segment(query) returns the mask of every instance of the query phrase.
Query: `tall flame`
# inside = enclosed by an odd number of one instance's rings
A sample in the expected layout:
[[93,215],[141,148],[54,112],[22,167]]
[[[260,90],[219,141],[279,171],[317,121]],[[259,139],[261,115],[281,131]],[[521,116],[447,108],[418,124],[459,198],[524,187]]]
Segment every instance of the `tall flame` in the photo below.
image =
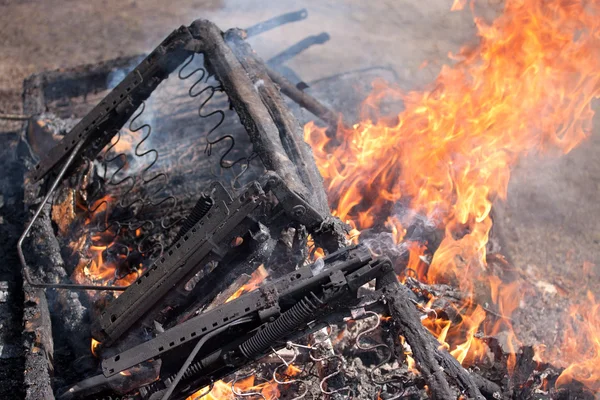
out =
[[[327,189],[331,206],[337,216],[361,230],[392,219],[394,206],[400,203],[425,216],[444,231],[445,235],[428,268],[426,279],[431,282],[454,282],[464,290],[472,291],[475,284],[483,282],[494,291],[495,303],[506,318],[518,305],[518,284],[490,280],[486,260],[486,245],[492,224],[490,214],[493,200],[506,198],[511,167],[523,156],[531,154],[559,154],[569,152],[589,135],[593,113],[591,102],[600,95],[600,2],[581,0],[507,0],[502,14],[490,24],[478,17],[474,18],[479,41],[475,46],[461,49],[458,55],[450,55],[456,63],[444,66],[434,83],[428,90],[406,92],[382,82],[375,82],[372,93],[363,104],[360,122],[349,129],[340,124],[335,139],[313,123],[305,125],[305,139],[312,147]],[[402,100],[405,109],[393,119],[378,114],[382,101]],[[482,319],[479,310],[468,329],[470,338]],[[455,0],[452,9],[462,9],[467,1]],[[511,331],[509,319],[500,320],[503,329]],[[464,358],[465,346],[452,351]],[[395,236],[404,230],[396,228],[391,232]]]

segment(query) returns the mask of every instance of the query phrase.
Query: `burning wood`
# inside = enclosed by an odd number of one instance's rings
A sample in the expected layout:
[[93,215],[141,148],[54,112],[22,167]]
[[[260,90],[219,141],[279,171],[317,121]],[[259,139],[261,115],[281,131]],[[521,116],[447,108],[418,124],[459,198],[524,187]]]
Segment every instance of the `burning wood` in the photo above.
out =
[[[494,323],[484,319],[485,311],[467,304],[459,305],[465,325],[463,341],[451,346],[452,352],[462,362],[478,353],[473,347],[479,341],[473,336],[480,328],[490,336],[506,330],[511,351],[508,361],[509,372],[514,371],[519,343],[512,330],[510,319],[519,302],[523,284],[519,281],[503,281],[491,273],[486,261],[486,245],[492,224],[490,212],[494,200],[506,198],[510,169],[523,155],[534,152],[551,153],[567,153],[588,137],[592,115],[591,101],[600,95],[598,24],[599,6],[583,1],[565,2],[507,1],[502,14],[490,25],[480,18],[475,19],[480,41],[478,45],[460,50],[454,66],[445,66],[430,90],[405,93],[395,87],[379,82],[375,83],[373,93],[364,103],[362,120],[352,128],[340,127],[334,140],[315,124],[305,126],[305,139],[312,147],[327,188],[331,207],[340,218],[361,230],[370,229],[396,216],[390,213],[391,204],[408,204],[410,209],[424,215],[446,233],[425,272],[422,266],[412,267],[421,281],[450,283],[471,294],[485,286],[501,317]],[[383,99],[402,100],[406,109],[391,122],[378,113]],[[598,375],[591,372],[584,362],[577,362],[564,373],[570,377],[578,374],[583,381],[598,381]],[[450,323],[430,323],[425,323],[445,342]],[[592,342],[597,341],[597,322],[591,318],[582,332]],[[590,363],[597,362],[596,352],[590,351],[587,356]],[[454,1],[453,9],[463,8],[467,1]],[[401,234],[395,242],[404,246]],[[410,219],[402,221],[401,227],[410,224]],[[565,378],[558,381],[558,386],[571,378]]]

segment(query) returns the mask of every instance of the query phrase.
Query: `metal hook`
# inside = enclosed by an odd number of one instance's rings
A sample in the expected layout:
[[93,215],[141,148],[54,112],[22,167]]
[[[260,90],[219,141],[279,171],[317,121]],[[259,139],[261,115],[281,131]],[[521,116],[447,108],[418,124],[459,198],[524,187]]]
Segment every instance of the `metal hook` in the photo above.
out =
[[249,377],[253,375],[255,375],[256,370],[253,369],[248,375],[243,378],[241,378],[238,376],[235,377],[231,384],[231,390],[233,394],[237,397],[243,397],[260,396],[263,400],[267,400],[263,394],[258,392],[239,392],[236,390],[235,383],[237,383],[240,379],[244,379]]

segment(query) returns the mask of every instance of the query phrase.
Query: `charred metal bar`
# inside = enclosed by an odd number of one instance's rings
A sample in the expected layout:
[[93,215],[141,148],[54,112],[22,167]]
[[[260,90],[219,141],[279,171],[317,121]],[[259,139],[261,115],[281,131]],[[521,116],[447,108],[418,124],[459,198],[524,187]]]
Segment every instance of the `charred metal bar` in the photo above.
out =
[[272,69],[267,69],[269,77],[280,87],[282,93],[283,93],[295,102],[325,122],[331,127],[336,127],[339,121],[339,115],[324,105],[316,99],[298,88],[285,77]]
[[[393,271],[390,260],[383,258],[373,259],[368,250],[361,247],[351,247],[332,254],[324,259],[325,270],[312,266],[306,266],[259,289],[180,324],[150,340],[104,360],[102,364],[104,377],[110,377],[147,360],[161,360],[160,380],[141,390],[145,398],[160,398],[180,380],[185,384],[177,393],[177,398],[184,398],[192,392],[231,373],[252,361],[259,359],[274,348],[281,348],[287,341],[322,327],[318,320],[322,317],[325,321],[328,315],[336,314],[357,302],[359,286]],[[188,355],[192,346],[199,356],[194,360],[188,360],[189,368],[182,369],[182,354]],[[202,346],[207,340],[211,346]]]
[[[110,396],[106,397],[97,395],[104,391],[120,391],[120,392],[133,390],[142,385],[146,385],[153,382],[158,378],[160,369],[160,362],[154,363],[143,363],[127,372],[129,374],[120,374],[114,375],[108,378],[103,375],[97,375],[83,380],[70,387],[66,392],[59,396],[60,399],[67,400],[93,397],[94,398],[110,399]],[[131,379],[134,374],[135,379]]]
[[155,88],[189,56],[193,53],[185,48],[188,42],[192,39],[187,28],[181,27],[170,35],[132,71],[125,78],[116,88],[112,91],[63,138],[60,143],[43,156],[41,160],[30,173],[30,177],[34,181],[41,179],[65,159],[78,143],[82,142],[87,143],[83,150],[83,155],[93,159],[133,114],[143,101],[147,99]]
[[[276,217],[269,212],[257,216],[258,221],[250,218],[251,214],[264,200],[266,192],[272,194],[277,204],[272,212],[279,216],[279,209],[286,214],[290,221],[296,221],[316,230],[323,218],[308,203],[287,187],[277,174],[270,172],[263,177],[265,193],[259,183],[253,183],[234,201],[218,182],[203,196],[212,198],[207,204],[213,204],[209,209],[203,210],[202,215],[161,258],[103,312],[93,330],[96,339],[108,347],[134,325],[152,325],[152,320],[163,321],[159,311],[166,308],[184,310],[184,320],[199,307],[211,301],[227,282],[231,283],[239,272],[249,273],[251,268],[266,261],[274,248],[266,242],[270,235],[259,221],[263,219],[272,220]],[[183,286],[198,272],[203,276],[191,291],[184,290]],[[237,237],[243,238],[243,245],[232,248],[231,242]],[[215,261],[222,261],[218,271],[213,271]],[[189,297],[190,303],[183,299]]]
[[[242,237],[243,243],[227,254],[219,264],[218,268],[218,272],[209,274],[201,278],[194,288],[190,295],[194,300],[177,317],[173,323],[173,321],[167,325],[172,326],[174,322],[179,323],[187,320],[191,317],[196,315],[198,311],[214,303],[217,297],[220,297],[240,275],[247,274],[252,274],[261,264],[265,264],[270,257],[273,251],[272,241],[268,240],[270,236],[267,229],[259,223],[257,229],[253,229],[246,235]],[[230,296],[226,296],[221,303],[225,301]]]
[[262,22],[245,29],[249,37],[251,36],[255,36],[285,24],[293,22],[300,21],[307,18],[308,13],[306,9],[301,9],[301,10],[284,14]]
[[164,297],[170,292],[177,294],[177,288],[183,285],[204,267],[208,268],[208,263],[223,258],[233,239],[249,227],[241,222],[262,203],[264,193],[257,183],[250,184],[237,199],[233,200],[220,184],[215,183],[207,194],[213,198],[213,207],[159,259],[101,314],[99,321],[94,327],[94,334],[97,340],[107,345],[111,344],[120,337],[152,309],[157,302],[161,301],[164,307]]
[[0,113],[0,120],[25,121],[28,120],[32,117],[30,115],[16,114],[4,114]]
[[267,60],[266,64],[272,67],[283,64],[307,49],[314,45],[323,44],[330,40],[329,33],[323,32],[318,35],[312,35],[305,38],[268,60]]

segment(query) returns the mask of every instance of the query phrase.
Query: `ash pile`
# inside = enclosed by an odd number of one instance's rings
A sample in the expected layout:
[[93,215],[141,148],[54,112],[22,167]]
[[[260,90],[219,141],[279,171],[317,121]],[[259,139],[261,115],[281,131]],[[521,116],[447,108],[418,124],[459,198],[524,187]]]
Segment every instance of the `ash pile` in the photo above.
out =
[[[560,371],[534,360],[533,350],[525,347],[516,356],[493,337],[485,337],[490,357],[465,369],[425,326],[428,319],[461,320],[455,311],[465,295],[447,286],[427,286],[414,279],[410,251],[386,251],[385,238],[365,236],[365,243],[353,243],[351,228],[331,214],[320,174],[296,116],[302,107],[332,129],[339,121],[336,113],[307,93],[305,84],[294,84],[253,52],[246,39],[269,29],[307,17],[304,9],[248,28],[223,31],[209,21],[200,20],[174,31],[148,56],[123,59],[80,70],[35,76],[25,83],[25,110],[34,116],[24,130],[34,160],[26,185],[25,199],[31,209],[31,219],[18,244],[25,278],[27,398],[92,399],[120,396],[133,399],[308,398],[412,399],[495,398],[563,398],[571,393],[592,399],[576,382],[564,391],[549,390]],[[430,258],[439,242],[439,231],[419,218],[409,228],[411,242],[421,242]],[[327,40],[326,34],[311,37],[275,58],[279,64],[308,46]],[[517,369],[509,379],[506,364],[512,355]],[[369,71],[361,71],[362,80],[367,82]]]

